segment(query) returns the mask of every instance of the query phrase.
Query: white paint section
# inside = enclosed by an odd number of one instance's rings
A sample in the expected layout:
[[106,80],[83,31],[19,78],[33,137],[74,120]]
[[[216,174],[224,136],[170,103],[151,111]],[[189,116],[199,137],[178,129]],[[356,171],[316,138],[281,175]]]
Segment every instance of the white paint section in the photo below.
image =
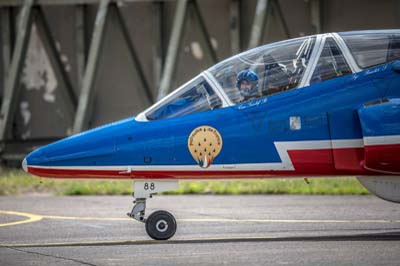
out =
[[218,50],[218,41],[213,37],[212,36],[210,41],[212,46],[214,50]]
[[201,46],[198,42],[191,42],[190,46],[193,57],[197,59],[198,60],[202,60],[204,58],[204,54]]
[[[66,72],[70,72],[71,68],[71,64],[70,66],[68,58],[65,54],[61,54],[61,60],[63,64],[64,68]],[[61,53],[60,45],[57,47],[60,53]]]
[[29,138],[30,136],[31,138],[31,129],[29,129],[29,124],[31,120],[32,115],[30,110],[29,107],[29,102],[25,101],[22,101],[20,104],[20,113],[23,120],[23,122],[24,128],[28,128],[25,132],[21,133],[21,138],[24,140]]
[[48,80],[47,84],[44,88],[45,91],[43,95],[43,98],[46,102],[53,103],[56,101],[55,91],[58,85],[56,80],[54,79],[50,79],[52,80]]
[[29,103],[26,101],[22,101],[20,104],[20,110],[22,118],[23,118],[23,122],[24,126],[27,126],[29,123],[31,119],[31,113],[29,109]]
[[332,140],[332,148],[335,149],[354,148],[363,148],[364,146],[363,140],[361,139],[348,139],[346,140]]
[[53,70],[48,56],[45,50],[42,42],[38,34],[35,24],[33,24],[24,67],[22,71],[22,76],[21,80],[23,84],[27,90],[44,90],[43,99],[48,102],[54,103],[56,99],[55,94],[54,94],[58,84],[55,74]]
[[389,145],[400,144],[400,135],[389,135],[387,136],[382,136],[368,137],[364,137],[363,140],[365,145]]

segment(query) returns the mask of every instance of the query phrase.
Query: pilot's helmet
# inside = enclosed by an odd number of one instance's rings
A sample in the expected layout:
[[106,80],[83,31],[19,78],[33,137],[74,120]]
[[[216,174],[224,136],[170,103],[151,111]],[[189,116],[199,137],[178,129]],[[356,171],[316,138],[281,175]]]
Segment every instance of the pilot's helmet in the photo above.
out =
[[[249,69],[244,69],[246,70],[243,70],[237,74],[237,87],[240,91],[245,100],[252,98],[257,97],[259,93],[258,89],[259,85],[258,83],[259,79],[257,74],[253,71]],[[241,83],[245,80],[251,84],[251,88],[249,89],[240,89]]]

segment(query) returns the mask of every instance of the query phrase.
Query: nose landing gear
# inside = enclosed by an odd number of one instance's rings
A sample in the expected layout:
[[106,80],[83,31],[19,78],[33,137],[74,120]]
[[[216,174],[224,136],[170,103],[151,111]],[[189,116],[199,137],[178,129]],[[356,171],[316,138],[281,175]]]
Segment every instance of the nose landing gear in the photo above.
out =
[[134,184],[134,191],[133,196],[136,200],[134,201],[134,205],[130,213],[127,213],[128,216],[140,222],[145,223],[146,233],[152,238],[156,240],[166,240],[172,237],[175,233],[177,228],[177,224],[175,218],[171,213],[162,210],[156,211],[150,215],[147,219],[145,218],[146,200],[147,198],[151,198],[154,193],[167,191],[172,190],[178,189],[178,181],[136,181]]

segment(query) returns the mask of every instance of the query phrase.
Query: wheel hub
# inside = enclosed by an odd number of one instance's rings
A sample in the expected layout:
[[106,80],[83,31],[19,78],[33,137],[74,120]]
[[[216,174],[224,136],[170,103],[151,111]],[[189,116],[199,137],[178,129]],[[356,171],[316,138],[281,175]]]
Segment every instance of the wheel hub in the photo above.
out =
[[168,223],[164,220],[160,220],[156,223],[156,227],[157,231],[162,232],[164,232],[168,230]]

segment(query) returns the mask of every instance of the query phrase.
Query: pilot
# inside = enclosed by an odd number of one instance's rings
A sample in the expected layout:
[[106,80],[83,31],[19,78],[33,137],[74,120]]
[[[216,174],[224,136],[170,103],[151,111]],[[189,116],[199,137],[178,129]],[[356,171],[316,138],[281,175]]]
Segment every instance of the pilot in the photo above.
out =
[[230,99],[235,103],[239,103],[242,99],[243,98],[236,84],[237,82],[237,73],[231,69],[229,69],[225,71],[222,85],[224,90]]
[[257,98],[260,96],[259,87],[258,81],[259,81],[258,75],[253,71],[248,69],[244,69],[246,70],[243,70],[237,74],[237,87],[239,90],[241,94],[242,98],[241,102],[242,102]]

